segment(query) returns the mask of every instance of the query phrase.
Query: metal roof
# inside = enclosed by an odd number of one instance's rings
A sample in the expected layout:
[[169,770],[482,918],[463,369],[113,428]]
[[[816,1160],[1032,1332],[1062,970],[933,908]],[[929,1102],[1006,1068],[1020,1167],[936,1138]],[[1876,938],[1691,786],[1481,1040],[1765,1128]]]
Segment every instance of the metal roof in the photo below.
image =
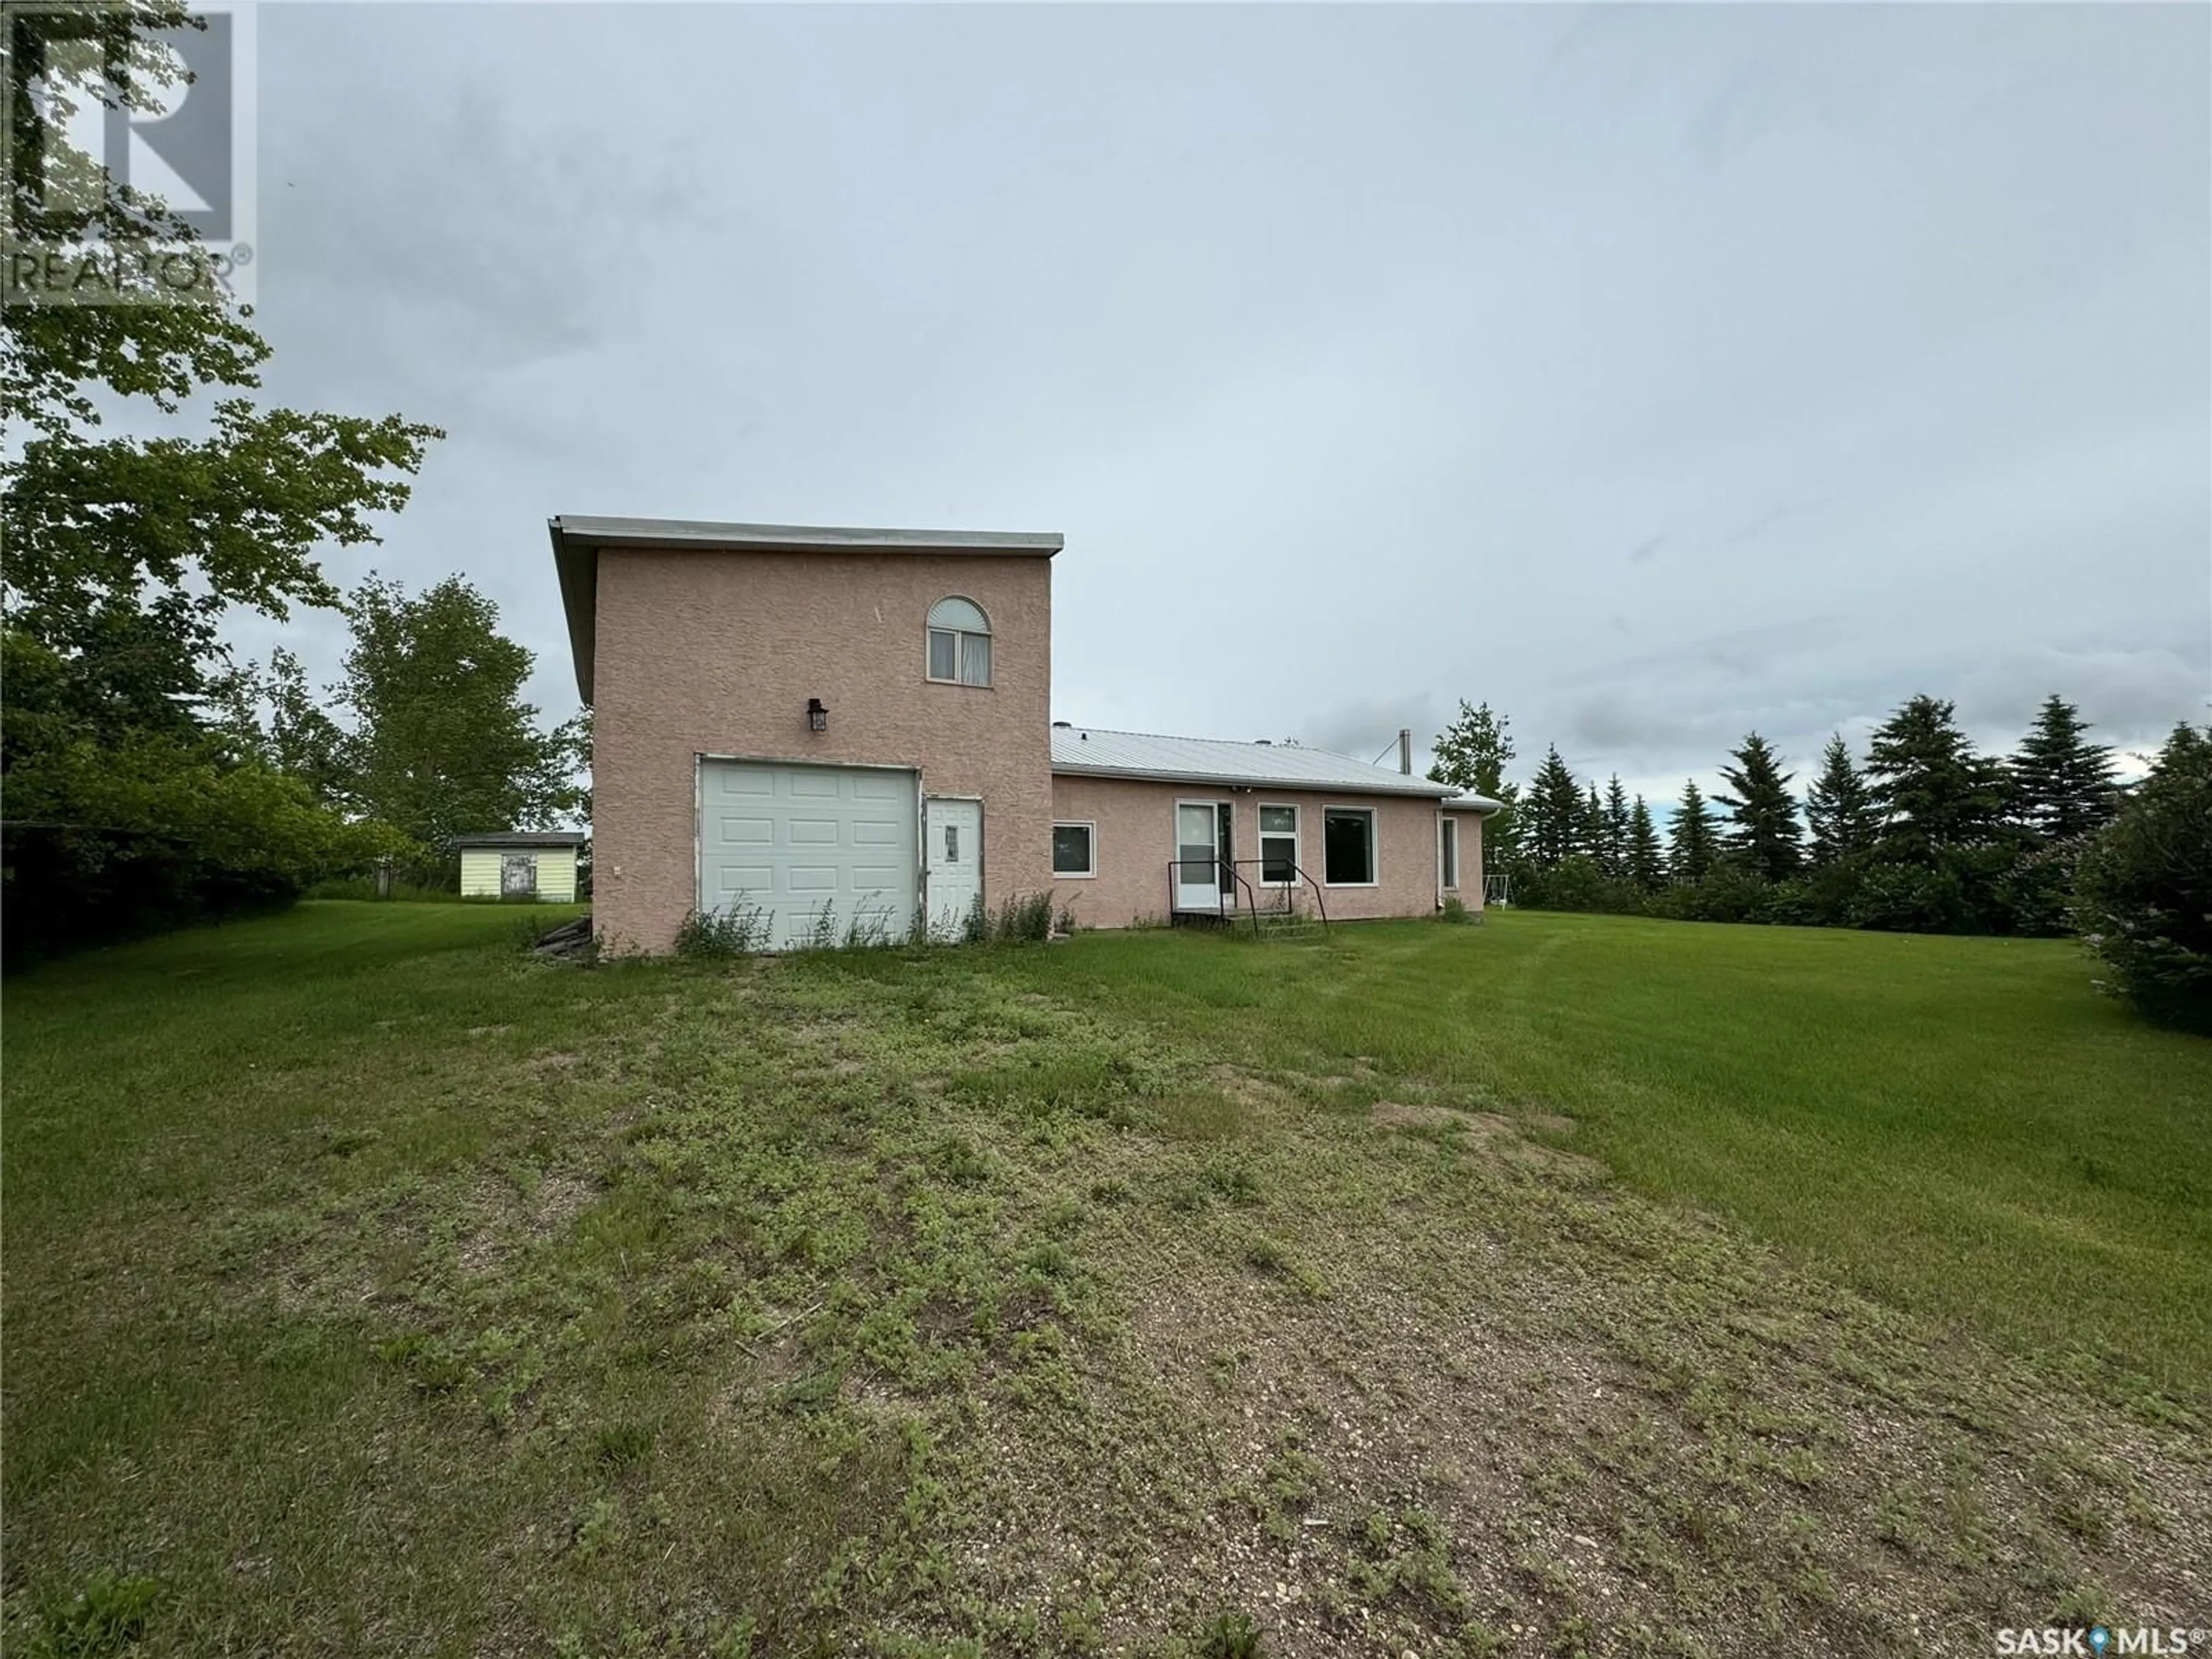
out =
[[1145,734],[1055,725],[1051,732],[1052,769],[1056,773],[1262,787],[1280,787],[1371,793],[1410,794],[1437,799],[1458,794],[1452,787],[1324,750],[1297,745]]
[[1445,811],[1466,811],[1486,813],[1495,812],[1502,810],[1504,804],[1497,799],[1469,792],[1453,796],[1440,802],[1440,806]]
[[557,515],[547,520],[568,629],[579,694],[586,706],[592,702],[598,559],[601,549],[635,548],[707,552],[864,552],[1051,557],[1063,548],[1063,538],[1057,533],[808,526],[635,518]]

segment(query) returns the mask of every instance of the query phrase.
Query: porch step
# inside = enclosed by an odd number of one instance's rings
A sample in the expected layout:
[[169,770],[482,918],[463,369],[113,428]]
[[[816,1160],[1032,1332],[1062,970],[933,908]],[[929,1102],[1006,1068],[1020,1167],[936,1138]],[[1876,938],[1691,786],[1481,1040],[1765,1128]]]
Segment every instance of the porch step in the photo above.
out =
[[1268,939],[1297,939],[1320,936],[1326,929],[1319,917],[1310,913],[1273,909],[1218,911],[1209,908],[1172,911],[1172,925],[1230,932],[1249,938],[1255,933]]

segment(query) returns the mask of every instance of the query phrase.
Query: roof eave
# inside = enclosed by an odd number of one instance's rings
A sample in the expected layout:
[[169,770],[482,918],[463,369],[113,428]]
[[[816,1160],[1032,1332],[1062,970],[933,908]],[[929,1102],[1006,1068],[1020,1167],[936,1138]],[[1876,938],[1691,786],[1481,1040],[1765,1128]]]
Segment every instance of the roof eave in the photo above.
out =
[[1059,533],[761,525],[730,522],[561,515],[550,521],[567,535],[603,547],[738,551],[842,551],[1052,557],[1064,548],[1064,538]]
[[598,544],[570,540],[560,517],[547,521],[571,646],[574,673],[581,702],[588,708],[592,703],[592,668],[595,649],[596,581],[598,561]]
[[1360,795],[1400,795],[1438,800],[1454,793],[1449,787],[1416,780],[1397,784],[1260,776],[1146,768],[1139,769],[1054,762],[1049,770],[1057,775],[1293,792]]

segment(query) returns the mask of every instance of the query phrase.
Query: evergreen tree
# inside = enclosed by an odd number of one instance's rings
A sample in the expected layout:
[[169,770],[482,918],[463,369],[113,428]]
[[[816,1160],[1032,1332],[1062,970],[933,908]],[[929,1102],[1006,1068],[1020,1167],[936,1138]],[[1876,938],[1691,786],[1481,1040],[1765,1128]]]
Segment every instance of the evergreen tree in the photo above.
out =
[[1821,769],[1808,789],[1805,814],[1810,840],[1809,858],[1815,867],[1827,867],[1870,847],[1879,819],[1877,806],[1842,737],[1835,733],[1823,750]]
[[1732,821],[1724,842],[1729,855],[1768,879],[1782,881],[1795,872],[1800,861],[1800,833],[1796,801],[1787,787],[1795,775],[1780,771],[1778,757],[1760,735],[1753,731],[1731,755],[1735,765],[1722,767],[1722,775],[1735,794],[1714,798],[1714,804],[1727,811]]
[[1976,754],[1954,721],[1954,704],[1924,695],[1913,696],[1873,734],[1866,771],[1881,817],[1875,841],[1886,855],[1913,864],[1931,865],[1942,850],[1986,845],[2000,831],[2006,796],[2004,775],[1998,765]]
[[1521,849],[1527,862],[1537,870],[1553,868],[1577,849],[1580,819],[1584,810],[1583,798],[1571,771],[1553,745],[1521,803]]
[[1430,780],[1500,801],[1502,810],[1486,817],[1482,826],[1484,859],[1486,866],[1499,871],[1510,870],[1517,860],[1519,788],[1504,779],[1504,768],[1516,756],[1508,716],[1493,713],[1486,702],[1473,708],[1462,699],[1457,717],[1434,740]]
[[1597,859],[1607,878],[1619,880],[1626,877],[1631,830],[1631,811],[1626,793],[1617,773],[1609,778],[1604,798]]
[[1594,780],[1588,787],[1578,818],[1578,836],[1575,853],[1601,865],[1605,835],[1604,809],[1596,784]]
[[2054,694],[2045,700],[2009,766],[2013,788],[2013,810],[2019,825],[2046,843],[2066,842],[2100,829],[2117,814],[2119,803],[2110,749],[2085,740],[2087,726],[2075,707]]
[[1630,813],[1626,850],[1626,873],[1628,879],[1644,891],[1655,891],[1664,884],[1666,871],[1661,842],[1647,804],[1640,793],[1636,796]]
[[1705,798],[1692,779],[1687,782],[1670,829],[1668,864],[1671,878],[1680,883],[1697,883],[1711,871],[1717,854],[1717,830]]
[[2212,1032],[2212,727],[2200,728],[2178,725],[2148,775],[2130,793],[2117,819],[2094,836],[2080,858],[2076,916],[2087,942],[2114,972],[2113,988],[2153,1016]]

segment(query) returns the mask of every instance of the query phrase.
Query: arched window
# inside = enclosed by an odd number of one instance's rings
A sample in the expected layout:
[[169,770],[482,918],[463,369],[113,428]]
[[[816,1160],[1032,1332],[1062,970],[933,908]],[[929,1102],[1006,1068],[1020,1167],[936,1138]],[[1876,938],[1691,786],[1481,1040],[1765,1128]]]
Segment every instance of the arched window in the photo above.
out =
[[955,596],[942,599],[930,608],[927,619],[927,676],[930,680],[983,687],[991,686],[991,633],[988,618],[981,607],[968,599]]

